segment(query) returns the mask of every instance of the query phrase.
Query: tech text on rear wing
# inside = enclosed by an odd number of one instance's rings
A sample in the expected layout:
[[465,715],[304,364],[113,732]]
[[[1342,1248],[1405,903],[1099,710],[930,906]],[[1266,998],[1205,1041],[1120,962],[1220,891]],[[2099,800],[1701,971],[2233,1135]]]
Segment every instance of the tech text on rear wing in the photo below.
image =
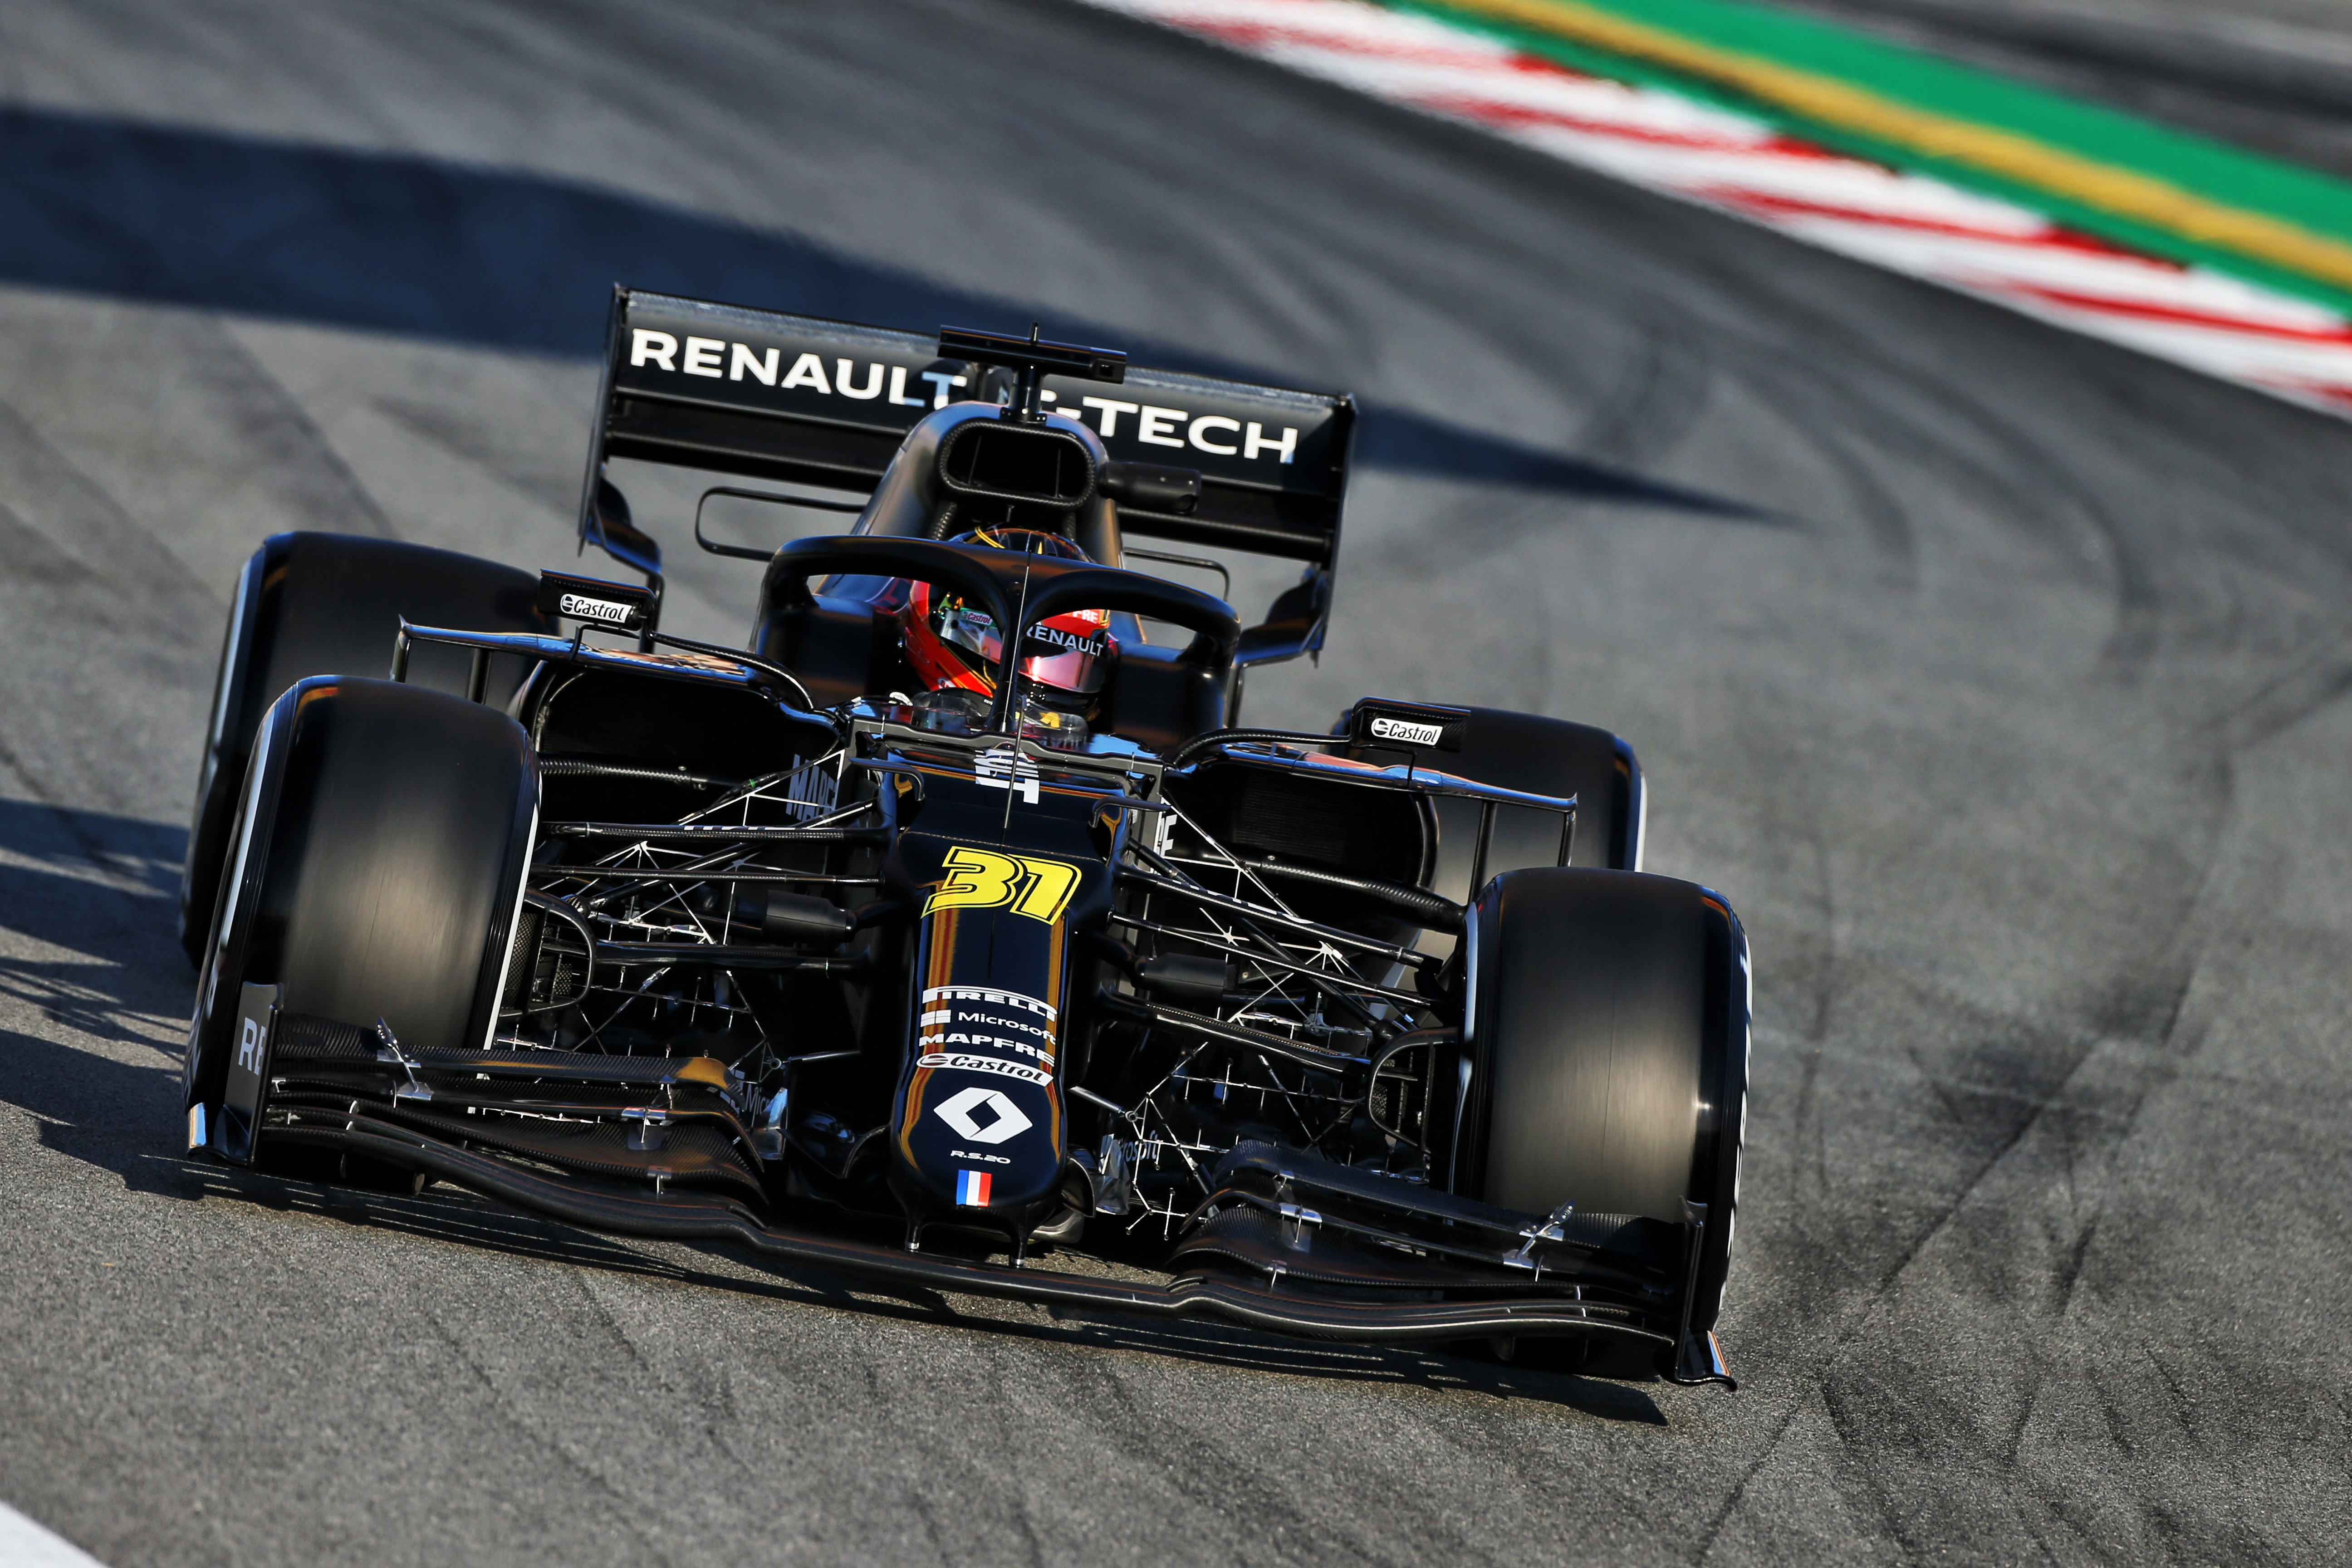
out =
[[[606,459],[621,458],[870,495],[908,429],[927,412],[958,399],[1004,400],[1011,373],[940,355],[938,336],[615,288],[603,380],[581,510],[581,535],[642,570],[657,573],[658,552],[599,502]],[[1083,420],[1117,460],[1198,469],[1201,495],[1188,514],[1123,503],[1119,520],[1124,533],[1303,562],[1311,569],[1299,598],[1314,603],[1307,648],[1318,647],[1336,559],[1355,415],[1353,399],[1130,365],[1118,385],[1046,374],[1041,384],[1045,408]]]

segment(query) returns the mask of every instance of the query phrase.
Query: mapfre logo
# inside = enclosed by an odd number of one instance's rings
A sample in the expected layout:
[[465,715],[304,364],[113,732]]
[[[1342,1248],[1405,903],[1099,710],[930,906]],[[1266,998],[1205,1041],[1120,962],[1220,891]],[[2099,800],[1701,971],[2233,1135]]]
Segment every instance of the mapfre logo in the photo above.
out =
[[1370,726],[1370,732],[1374,738],[1414,745],[1433,746],[1438,744],[1444,735],[1443,724],[1423,723],[1389,717],[1374,717]]
[[620,625],[627,624],[634,607],[629,605],[594,598],[572,593],[564,593],[559,600],[559,612],[565,616],[583,619],[591,619]]

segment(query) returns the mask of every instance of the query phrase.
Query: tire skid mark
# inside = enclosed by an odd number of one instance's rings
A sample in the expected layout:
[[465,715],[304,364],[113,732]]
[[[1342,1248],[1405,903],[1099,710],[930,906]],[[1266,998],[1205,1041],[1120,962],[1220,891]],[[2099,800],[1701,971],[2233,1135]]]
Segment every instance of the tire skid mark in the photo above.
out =
[[[1095,1349],[1092,1353],[1048,1367],[1041,1361],[1023,1368],[1023,1373],[1055,1376],[1065,1391],[1055,1408],[1075,1413],[1097,1432],[1095,1441],[1129,1454],[1139,1470],[1206,1514],[1230,1521],[1245,1539],[1279,1542],[1308,1530],[1315,1531],[1307,1561],[1409,1563],[1415,1556],[1396,1554],[1360,1527],[1360,1519],[1317,1510],[1303,1519],[1297,1500],[1275,1479],[1258,1479],[1263,1469],[1247,1452],[1234,1453],[1207,1433],[1181,1431],[1160,1417],[1157,1402],[1139,1394],[1121,1357]],[[1449,1525],[1430,1520],[1443,1532],[1444,1542],[1423,1540],[1419,1561],[1462,1561],[1473,1545]],[[1283,1542],[1286,1558],[1306,1542]],[[1249,1390],[1262,1400],[1265,1390]]]
[[[1930,379],[1932,373],[1833,317],[1815,313],[1803,322],[1808,333],[1832,337],[1835,353],[1781,362],[1789,388],[1801,384],[1810,395],[1808,426],[1849,432],[1882,452],[1901,452],[1910,463],[1927,466],[1988,499],[1990,515],[2019,526],[2070,516],[2082,520],[2101,541],[2114,577],[2116,605],[2106,657],[2152,640],[2154,618],[2162,605],[2139,552],[2094,491],[2076,474],[1962,378]],[[1854,389],[1898,385],[1922,415]],[[1980,456],[1963,451],[1948,432],[1954,424],[1990,448]],[[1838,374],[1829,367],[1853,361],[1868,363],[1872,375]],[[1917,547],[1906,533],[1902,558],[1916,563]],[[1796,313],[1808,309],[1782,296],[1783,307]],[[2075,565],[2079,550],[2057,552]]]
[[2309,640],[2301,659],[2291,661],[2258,683],[2249,694],[2229,702],[2210,730],[2222,751],[2251,750],[2288,732],[2325,711],[2352,689],[2352,622],[2326,630]]
[[[1841,430],[1963,483],[1987,499],[1992,517],[2022,520],[2073,512],[2092,527],[2122,576],[2118,626],[2147,619],[2160,604],[2138,557],[2098,496],[2043,444],[1976,390],[1977,378],[1952,374],[1952,366],[1918,364],[1903,337],[1864,331],[1853,311],[1830,309],[1772,271],[1749,270],[1723,280],[1727,290],[1756,296],[1758,310],[1708,323],[1717,335],[1745,346],[1735,363],[1744,374],[1771,378],[1779,392],[1805,394],[1808,428]],[[1992,450],[1976,457],[1961,450],[1948,428],[1954,424],[1988,443]],[[1883,396],[1886,385],[1898,386],[1927,416],[1912,417]],[[1780,329],[1768,338],[1754,324],[1768,320]],[[2061,559],[2081,560],[2079,550],[2068,549]]]
[[[1921,366],[1900,340],[1863,331],[1849,313],[1832,310],[1769,271],[1750,271],[1724,280],[1724,288],[1757,297],[1758,310],[1708,324],[1717,342],[1712,353],[1717,374],[1746,379],[1769,390],[1769,400],[1859,487],[1873,539],[1895,570],[1895,586],[1914,586],[1918,550],[1907,509],[1852,448],[1861,441],[1984,496],[1991,518],[2022,521],[2074,514],[2089,524],[2110,557],[2127,570],[2137,563],[2116,525],[2074,472],[1944,366]],[[2125,583],[2118,626],[2153,605],[2155,596],[2136,579]],[[1990,448],[1980,455],[1966,451],[1950,428],[1955,423]],[[2080,570],[2084,552],[2073,545],[2058,552],[2073,570]],[[1902,390],[1903,405],[1885,395],[1889,385]],[[1776,323],[1769,336],[1755,323]]]
[[1741,1469],[1739,1476],[1695,1542],[1685,1560],[1694,1565],[1704,1563],[1713,1552],[1716,1542],[1746,1497],[1748,1489],[1760,1470],[1778,1450],[1802,1407],[1797,1401],[1790,1401],[1762,1446]]
[[79,584],[105,584],[111,590],[90,595],[86,611],[111,622],[127,617],[129,596],[147,601],[138,607],[140,620],[148,619],[158,607],[193,601],[198,605],[222,603],[99,482],[49,441],[15,405],[0,399],[0,505],[10,496],[33,498],[39,514],[54,518],[53,527],[43,527],[9,504],[7,513],[40,540],[50,558],[73,563],[62,579]]
[[[1849,1374],[1835,1368],[1874,1328],[1902,1279],[1934,1243],[1951,1227],[1983,1184],[2032,1133],[2061,1123],[2069,1128],[2093,1121],[2104,1123],[2100,1142],[2109,1156],[2131,1133],[2149,1099],[2177,1077],[2179,1025],[2197,966],[2193,952],[2185,959],[2151,1057],[2125,1071],[2126,1105],[2103,1117],[2081,1118],[2063,1093],[2099,1053],[2100,1041],[2087,1041],[2075,1055],[2059,1091],[2037,1105],[1981,1163],[1938,1214],[1876,1278],[1865,1299],[1852,1304],[1832,1342],[1807,1359],[1845,1434],[1848,1416],[1859,1422],[1841,1391]],[[2005,1442],[1989,1451],[2011,1479],[2022,1481],[2045,1508],[2063,1520],[2073,1497],[2054,1482],[2042,1483],[2019,1458],[2051,1377],[2051,1361],[2038,1342],[2027,1340],[2019,1347],[2032,1368]],[[2066,1247],[2056,1287],[2060,1310],[2049,1320],[2063,1324],[2096,1230],[2095,1210]],[[1921,1557],[1917,1545],[1891,1515],[1895,1503],[1875,1482],[1892,1533],[1908,1553]],[[2197,895],[2180,919],[2186,924],[2205,889],[2201,878]],[[2111,1446],[2128,1455],[2130,1447],[2109,1427]],[[2015,1521],[2050,1550],[2027,1519]],[[2098,1536],[2084,1521],[2070,1521],[2091,1540]],[[2071,1150],[2073,1140],[2061,1137],[2062,1147]]]
[[2046,1366],[2035,1345],[2029,1343],[2021,1348],[2021,1353],[2033,1365],[2032,1378],[2016,1403],[2014,1415],[2004,1444],[2000,1447],[2000,1462],[2005,1469],[2013,1472],[2019,1468],[2020,1458],[2037,1408],[2048,1384]]
[[497,427],[410,399],[380,395],[370,404],[383,417],[425,443],[483,474],[519,497],[542,508],[551,508],[568,521],[577,503],[578,475],[560,469],[535,449],[520,449],[498,438]]
[[[2073,1047],[2057,1093],[2026,1100],[2027,1113],[1982,1160],[1938,1214],[1892,1262],[1879,1271],[1873,1282],[1872,1300],[1881,1299],[1947,1229],[1987,1180],[2024,1140],[2058,1116],[2072,1117],[2073,1108],[2065,1103],[2065,1090],[2080,1081],[2084,1069],[2099,1052],[2101,1040],[2084,1037]],[[2146,1063],[2138,1071],[2144,1080],[2131,1095],[2128,1108],[2101,1120],[2112,1121],[2104,1141],[2111,1147],[2128,1137],[2149,1094],[2172,1080],[2171,1061]],[[2160,1049],[2172,1044],[2168,1037],[2154,1042]],[[2180,993],[2185,994],[2189,981],[2180,982]]]
[[[478,1377],[490,1396],[488,1402],[500,1425],[519,1434],[533,1447],[551,1455],[610,1505],[620,1527],[654,1563],[674,1562],[666,1537],[643,1521],[643,1499],[632,1493],[614,1474],[612,1456],[565,1435],[560,1426],[546,1430],[533,1426],[513,1408],[515,1390],[504,1387],[473,1352],[467,1338],[428,1308],[425,1315],[440,1336]],[[651,1381],[656,1381],[635,1342],[586,1282],[594,1276],[575,1267],[566,1270],[580,1287],[579,1295]]]
[[1907,508],[1852,444],[1832,433],[1840,426],[1832,422],[1814,428],[1814,447],[1841,476],[1853,501],[1853,509],[1864,519],[1870,541],[1880,561],[1884,584],[1895,592],[1908,593],[1918,587],[1918,547]]
[[[1894,1543],[1907,1563],[1919,1563],[1930,1561],[1931,1546],[1916,1538],[1906,1511],[1889,1492],[1887,1479],[1882,1469],[1865,1463],[1861,1466],[1863,1485],[1885,1537]],[[1819,1376],[1818,1391],[1840,1446],[1849,1453],[1866,1454],[1870,1449],[1867,1417],[1852,1408],[1836,1377]]]
[[37,584],[49,588],[80,588],[103,580],[98,572],[58,548],[44,532],[33,526],[4,501],[0,501],[0,559],[7,560],[11,573],[18,581]]
[[[1843,1322],[1830,1338],[1804,1358],[1803,1378],[1822,1388],[1841,1435],[1864,1468],[1875,1474],[1873,1454],[1885,1452],[1859,1440],[1865,1420],[1840,1390],[1847,1378],[1867,1378],[1868,1373],[1845,1371],[1860,1343],[1878,1331],[1898,1281],[1932,1243],[1948,1229],[1986,1180],[2032,1132],[2050,1122],[2053,1113],[2072,1120],[2076,1109],[2067,1103],[2063,1082],[2058,1092],[2041,1100],[1979,1165],[1930,1225],[1924,1226],[1896,1258],[1880,1272],[1865,1296],[1839,1310]],[[2045,1361],[2030,1342],[2021,1348],[2034,1368],[2016,1423],[2002,1447],[2013,1460],[2048,1373]],[[1892,1536],[1915,1558],[1923,1555],[1906,1523],[1895,1519],[1897,1504],[1880,1481],[1871,1482]],[[2112,1143],[2126,1134],[2154,1081],[2135,1096],[2127,1114],[2093,1118],[2117,1122],[2105,1140]],[[2082,1050],[2065,1081],[2074,1082],[2096,1042]]]
[[310,526],[395,539],[398,531],[298,397],[263,363],[233,324],[215,319],[215,335],[220,353],[205,363],[216,387],[238,406],[240,426],[260,449],[255,457],[294,479],[306,493],[301,500],[315,521]]
[[18,779],[25,794],[48,808],[62,821],[69,808],[60,804],[61,795],[16,751],[8,745],[4,732],[0,732],[0,768]]
[[1904,1048],[1906,1058],[1916,1072],[1919,1081],[1927,1085],[1940,1104],[1955,1128],[1967,1128],[1972,1124],[1953,1099],[1953,1087],[1924,1059],[1917,1046],[1906,1043]]
[[[1822,1063],[1822,1048],[1815,1047],[1803,1052],[1800,1087],[1792,1117],[1808,1159],[1804,1166],[1811,1176],[1812,1187],[1806,1195],[1819,1203],[1832,1190],[1829,1168],[1828,1142],[1825,1113],[1819,1103],[1819,1085]],[[1813,1205],[1808,1204],[1805,1210],[1811,1212]]]
[[1681,316],[1642,300],[1628,325],[1634,341],[1626,367],[1565,447],[1626,468],[1645,469],[1680,445],[1705,406],[1715,368],[1701,339]]

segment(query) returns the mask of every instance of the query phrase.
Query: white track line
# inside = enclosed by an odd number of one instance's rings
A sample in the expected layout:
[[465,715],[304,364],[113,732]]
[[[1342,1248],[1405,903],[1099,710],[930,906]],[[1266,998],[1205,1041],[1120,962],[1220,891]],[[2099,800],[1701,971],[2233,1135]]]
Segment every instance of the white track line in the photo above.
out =
[[104,1568],[98,1560],[0,1501],[0,1568]]
[[1087,0],[1090,4],[1163,24],[1378,98],[1481,128],[1548,154],[1759,223],[1830,250],[2013,308],[2038,319],[2342,416],[2352,416],[2352,321],[2321,306],[2216,272],[2126,250],[2063,228],[2026,208],[1798,142],[1763,122],[1661,89],[1600,79],[1519,52],[1473,32],[1357,0]]

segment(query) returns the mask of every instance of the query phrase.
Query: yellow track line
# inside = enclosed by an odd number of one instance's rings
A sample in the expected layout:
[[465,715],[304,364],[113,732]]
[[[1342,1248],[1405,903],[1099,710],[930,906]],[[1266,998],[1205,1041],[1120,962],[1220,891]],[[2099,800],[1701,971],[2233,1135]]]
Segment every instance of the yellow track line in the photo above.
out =
[[1715,80],[1812,121],[1970,167],[2123,217],[2343,287],[2352,288],[2352,247],[2286,221],[2212,201],[2162,181],[2052,148],[2031,138],[1909,107],[1850,83],[1708,45],[1570,0],[1444,0],[1448,5]]

